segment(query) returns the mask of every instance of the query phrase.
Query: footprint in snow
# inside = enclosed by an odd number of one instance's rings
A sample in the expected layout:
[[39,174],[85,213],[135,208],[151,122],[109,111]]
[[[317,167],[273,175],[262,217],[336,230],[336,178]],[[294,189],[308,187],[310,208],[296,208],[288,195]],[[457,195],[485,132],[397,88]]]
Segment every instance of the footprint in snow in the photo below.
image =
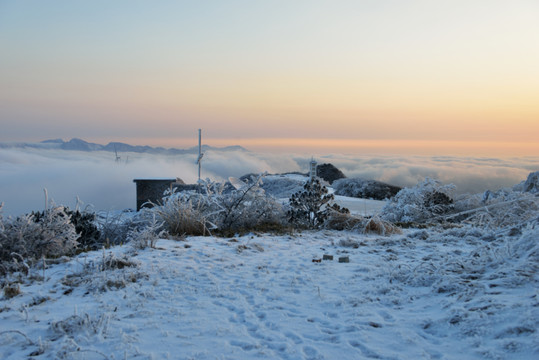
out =
[[371,358],[380,358],[381,356],[374,351],[369,348],[363,344],[358,341],[353,340],[349,342],[350,345],[360,350],[364,356]]
[[286,332],[284,335],[289,339],[293,341],[295,344],[299,344],[303,343],[303,341],[301,337],[294,333],[290,332]]
[[232,340],[231,342],[230,340],[230,345],[234,346],[239,347],[245,351],[249,351],[253,350],[258,347],[257,346],[256,344],[253,344],[246,342],[234,340]]
[[395,320],[393,316],[385,311],[379,311],[378,313],[385,321],[392,322],[392,324]]
[[314,359],[318,357],[318,351],[314,348],[309,346],[305,346],[303,349],[303,353],[305,354],[307,360],[308,359]]
[[287,350],[288,349],[286,343],[276,342],[271,342],[267,344],[268,348],[281,353],[285,353]]
[[265,320],[267,316],[266,313],[262,312],[258,312],[256,315],[259,320]]

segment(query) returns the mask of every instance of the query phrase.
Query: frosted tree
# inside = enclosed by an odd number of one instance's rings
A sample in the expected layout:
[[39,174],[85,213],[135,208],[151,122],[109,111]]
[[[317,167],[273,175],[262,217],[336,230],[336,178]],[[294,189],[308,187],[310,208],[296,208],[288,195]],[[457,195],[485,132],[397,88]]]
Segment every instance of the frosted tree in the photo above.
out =
[[334,195],[328,193],[328,189],[320,183],[319,179],[314,179],[305,183],[303,190],[296,193],[291,196],[289,203],[291,209],[288,212],[289,221],[293,224],[300,227],[312,229],[319,228],[324,224],[331,212],[345,213],[349,213],[349,209],[341,208],[338,204],[334,203]]

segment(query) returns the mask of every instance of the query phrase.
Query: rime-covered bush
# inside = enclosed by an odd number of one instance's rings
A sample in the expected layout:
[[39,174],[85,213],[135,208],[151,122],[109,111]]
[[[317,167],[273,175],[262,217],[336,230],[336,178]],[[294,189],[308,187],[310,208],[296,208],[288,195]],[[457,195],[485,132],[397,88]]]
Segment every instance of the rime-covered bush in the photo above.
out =
[[26,253],[30,256],[38,258],[43,256],[50,257],[56,257],[73,253],[78,245],[78,240],[81,236],[77,234],[76,228],[72,221],[67,208],[59,205],[41,213],[37,213],[24,216],[17,219],[16,223],[21,225],[18,229],[24,230],[20,232],[22,242],[20,244],[25,247]]
[[253,177],[248,183],[224,194],[224,184],[205,182],[201,193],[185,192],[174,194],[164,198],[163,206],[157,206],[152,209],[164,223],[166,230],[172,235],[208,235],[212,233],[219,233],[228,234],[232,232],[255,230],[259,228],[282,226],[284,222],[284,211],[281,204],[272,197],[267,195],[261,187],[263,176]]
[[253,176],[248,183],[241,187],[224,196],[216,194],[213,199],[220,210],[215,217],[210,217],[211,221],[216,224],[219,230],[226,232],[241,230],[248,230],[276,226],[282,226],[284,223],[285,213],[281,204],[276,201],[274,197],[268,195],[261,187],[263,183],[264,175]]
[[43,257],[56,257],[73,254],[78,246],[78,240],[80,236],[77,232],[75,226],[71,221],[71,217],[63,206],[57,206],[40,213],[33,213],[20,216],[13,220],[2,221],[3,225],[0,234],[0,258],[2,262],[0,266],[0,273],[4,274],[8,272],[17,271],[28,269],[28,264]]
[[513,191],[509,189],[502,189],[494,192],[488,190],[482,194],[468,195],[459,197],[455,202],[455,213],[445,216],[444,220],[452,222],[457,222],[471,224],[477,226],[494,228],[519,226],[533,220],[539,219],[539,197],[530,192]]
[[78,241],[80,249],[87,250],[95,250],[101,248],[103,244],[101,233],[96,224],[96,213],[84,211],[65,209],[66,214],[70,217],[70,221],[75,227],[76,232],[79,236]]
[[334,195],[328,193],[328,189],[320,183],[319,179],[314,179],[305,183],[303,190],[292,195],[289,201],[289,205],[290,209],[288,213],[289,222],[301,228],[314,229],[323,227],[328,219],[329,215],[334,212],[339,213],[349,213],[349,209],[341,208],[338,204],[334,203]]
[[496,191],[486,190],[483,194],[463,195],[459,196],[455,201],[455,209],[454,214],[450,214],[444,217],[445,221],[465,223],[476,226],[492,228],[509,227],[513,227],[512,231],[518,232],[519,228],[530,222],[539,220],[539,197],[536,190],[539,189],[539,172],[533,172],[528,175],[526,180],[510,188],[504,188]]
[[455,190],[455,186],[451,184],[445,185],[434,179],[427,178],[423,181],[412,188],[405,188],[398,192],[383,208],[380,215],[381,219],[395,223],[398,222],[412,222],[416,223],[433,222],[437,220],[442,215],[451,212],[454,208],[453,194]]
[[[70,222],[75,228],[76,233],[79,235],[78,240],[78,244],[79,250],[87,251],[100,249],[104,244],[101,233],[96,224],[96,214],[89,211],[71,210],[67,207],[63,207],[65,213],[68,217]],[[39,212],[32,212],[34,221],[39,222],[47,216],[47,211],[43,211]]]
[[154,212],[152,221],[144,227],[139,229],[134,229],[130,230],[127,236],[127,240],[134,248],[139,249],[144,249],[148,247],[154,248],[156,243],[159,238],[166,236],[166,231],[162,229],[162,223],[158,223]]
[[145,227],[151,220],[151,216],[147,217],[145,212],[142,211],[133,215],[126,212],[101,212],[96,214],[95,224],[96,224],[100,232],[99,247],[106,246],[120,245],[125,243],[129,232],[134,229],[139,229]]
[[539,193],[539,171],[537,171],[529,174],[526,180],[521,183],[514,186],[513,189],[514,191],[529,192],[533,194],[535,194]]
[[383,200],[388,199],[396,195],[402,188],[373,180],[369,180],[358,178],[336,180],[333,184],[333,186],[336,195],[340,195],[349,197],[373,199],[376,200]]
[[190,235],[199,236],[209,235],[209,227],[213,228],[207,219],[205,213],[209,214],[211,211],[211,207],[207,197],[196,193],[178,193],[165,197],[161,206],[156,206],[151,209],[157,216],[162,221],[163,225],[169,234],[176,236]]

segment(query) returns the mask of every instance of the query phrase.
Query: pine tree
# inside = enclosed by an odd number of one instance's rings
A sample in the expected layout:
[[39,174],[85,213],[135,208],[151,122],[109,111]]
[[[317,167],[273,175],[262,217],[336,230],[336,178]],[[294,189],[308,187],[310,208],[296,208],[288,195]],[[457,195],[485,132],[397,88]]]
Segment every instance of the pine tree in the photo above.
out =
[[305,184],[303,190],[292,195],[289,202],[291,208],[288,212],[289,221],[293,224],[305,228],[314,229],[322,227],[327,219],[329,214],[333,211],[341,213],[349,213],[349,209],[342,208],[334,202],[334,195],[328,193],[328,189],[320,183],[319,179],[313,179]]

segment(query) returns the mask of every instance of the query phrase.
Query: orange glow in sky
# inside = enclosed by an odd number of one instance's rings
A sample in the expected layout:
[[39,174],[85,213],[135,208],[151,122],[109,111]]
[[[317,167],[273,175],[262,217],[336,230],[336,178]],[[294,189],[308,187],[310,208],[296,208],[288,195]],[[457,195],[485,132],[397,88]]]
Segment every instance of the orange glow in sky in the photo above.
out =
[[53,0],[46,2],[4,1],[0,3],[0,105],[1,141],[19,141],[74,137],[178,147],[195,137],[197,129],[202,128],[207,143],[214,146],[237,145],[260,151],[364,151],[464,154],[537,155],[539,139],[539,20],[539,2],[526,0],[428,1],[333,1],[313,0],[250,2],[234,0],[223,2],[165,1],[154,3],[123,1],[68,2]]

